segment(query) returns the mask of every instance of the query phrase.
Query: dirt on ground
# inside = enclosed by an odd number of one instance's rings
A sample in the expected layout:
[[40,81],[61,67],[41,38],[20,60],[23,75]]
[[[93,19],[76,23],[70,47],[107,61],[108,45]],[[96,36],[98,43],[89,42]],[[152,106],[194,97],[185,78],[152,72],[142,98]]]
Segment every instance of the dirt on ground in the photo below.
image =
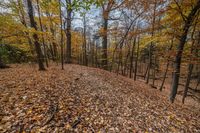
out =
[[0,70],[0,132],[4,133],[5,132],[13,133],[18,132],[46,132],[50,133],[63,132],[85,132],[89,133],[104,132],[114,133],[139,132],[200,132],[200,107],[196,107],[188,105],[183,105],[178,101],[171,105],[168,100],[168,95],[151,88],[143,82],[139,81],[135,81],[103,70],[76,65],[65,65],[65,70],[61,70],[60,66],[53,65],[46,71],[38,71],[35,67],[28,65],[11,65],[12,68]]

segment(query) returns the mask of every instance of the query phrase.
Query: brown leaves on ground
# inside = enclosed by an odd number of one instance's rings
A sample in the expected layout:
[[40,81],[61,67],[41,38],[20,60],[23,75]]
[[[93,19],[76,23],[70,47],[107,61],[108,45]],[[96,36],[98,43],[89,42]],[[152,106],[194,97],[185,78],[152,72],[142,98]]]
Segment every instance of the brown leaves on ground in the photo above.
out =
[[102,70],[75,65],[65,65],[65,70],[60,70],[60,66],[53,66],[43,73],[27,65],[13,65],[12,68],[4,70],[0,70],[0,132],[73,132],[153,132],[200,132],[200,109],[189,106],[184,106],[177,103],[170,105],[166,96],[156,90],[150,88],[142,82],[135,82],[130,79],[108,72]]

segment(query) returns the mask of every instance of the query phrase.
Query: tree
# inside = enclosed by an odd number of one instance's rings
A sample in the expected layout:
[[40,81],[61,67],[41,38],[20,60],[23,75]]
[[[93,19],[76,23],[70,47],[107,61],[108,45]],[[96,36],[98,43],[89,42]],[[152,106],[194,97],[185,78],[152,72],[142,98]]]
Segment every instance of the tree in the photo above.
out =
[[[39,4],[39,0],[36,0],[37,4],[38,15],[39,19],[39,23],[41,32],[44,32],[41,18],[40,8]],[[46,64],[47,68],[49,66],[48,63],[47,55],[46,50],[46,46],[43,34],[42,35],[42,42],[44,50],[44,57]]]
[[66,23],[67,23],[66,33],[67,41],[66,56],[66,61],[64,62],[69,63],[71,63],[71,29],[72,15],[72,1],[70,0],[66,0],[67,10],[67,19]]
[[103,18],[103,24],[102,29],[103,27],[103,32],[102,37],[103,35],[102,48],[103,48],[102,51],[102,65],[105,70],[108,70],[108,62],[107,47],[108,47],[107,44],[108,46],[107,41],[108,43],[107,39],[108,25],[109,15],[111,11],[115,10],[124,4],[124,2],[123,0],[120,4],[116,4],[116,1],[114,0],[110,0],[106,3],[103,2],[102,5],[102,10],[103,14],[102,12]]
[[[35,33],[33,33],[33,37],[35,46],[35,49],[37,54],[37,58],[39,67],[39,70],[45,70],[45,68],[43,62],[43,57],[39,41],[38,35]],[[33,10],[32,2],[31,0],[27,0],[28,13],[30,21],[31,27],[35,29],[36,32],[37,30],[37,28],[36,23],[34,19]]]
[[87,66],[88,65],[87,52],[87,46],[86,33],[86,15],[87,14],[83,13],[83,54],[84,52],[83,57],[83,64]]
[[60,16],[60,30],[61,38],[60,42],[61,48],[61,58],[62,70],[64,70],[64,52],[63,54],[64,50],[64,48],[63,44],[64,46],[63,41],[63,35],[62,30],[63,32],[62,27],[63,29],[62,18],[62,11],[61,0],[59,0],[59,4]]
[[[177,49],[177,53],[175,57],[174,65],[174,69],[172,81],[170,97],[170,101],[173,103],[175,99],[177,93],[179,81],[180,73],[180,68],[182,56],[183,51],[186,41],[188,33],[189,30],[193,22],[193,21],[198,14],[199,14],[200,6],[200,0],[197,0],[197,1],[194,6],[191,10],[187,16],[185,16],[181,10],[179,10],[182,17],[183,17],[184,23],[184,24],[181,36],[180,35],[179,43]],[[175,1],[178,7],[180,7],[179,3],[176,2],[176,0]]]

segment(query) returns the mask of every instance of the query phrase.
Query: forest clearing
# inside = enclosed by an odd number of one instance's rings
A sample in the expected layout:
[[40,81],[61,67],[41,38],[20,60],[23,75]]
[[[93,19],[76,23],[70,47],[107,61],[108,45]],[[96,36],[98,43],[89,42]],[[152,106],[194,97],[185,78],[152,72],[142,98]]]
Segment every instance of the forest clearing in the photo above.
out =
[[153,132],[184,132],[200,133],[200,0],[0,0],[0,121],[0,133],[49,132],[47,133],[68,132],[106,133]]

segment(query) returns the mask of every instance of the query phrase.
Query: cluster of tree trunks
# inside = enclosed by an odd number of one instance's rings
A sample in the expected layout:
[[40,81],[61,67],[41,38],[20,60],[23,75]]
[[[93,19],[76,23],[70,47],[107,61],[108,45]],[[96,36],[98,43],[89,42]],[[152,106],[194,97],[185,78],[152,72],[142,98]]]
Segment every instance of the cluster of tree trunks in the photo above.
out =
[[177,53],[175,57],[174,65],[174,69],[172,83],[171,88],[170,101],[173,103],[177,93],[179,81],[180,74],[180,70],[182,55],[183,51],[186,41],[189,29],[191,26],[196,16],[197,15],[199,14],[200,6],[200,0],[198,0],[196,4],[189,14],[185,19],[185,17],[183,18],[185,22],[183,29],[183,32],[181,36],[179,41],[180,41],[178,46],[177,49]]
[[[108,58],[108,28],[110,17],[110,12],[120,7],[123,2],[119,5],[115,3],[115,1],[111,0],[106,2],[102,6],[103,22],[102,26],[103,32],[101,35],[102,39],[102,46],[95,45],[95,39],[89,43],[89,39],[87,39],[87,33],[86,16],[84,13],[83,20],[83,37],[82,52],[80,56],[80,63],[87,66],[91,62],[93,66],[100,67],[106,70],[112,71],[115,62],[117,62],[116,71],[117,73],[121,73],[123,75],[127,75],[131,78],[137,79],[138,73],[139,58],[140,46],[140,39],[139,35],[133,36],[128,38],[130,30],[134,31],[135,22],[137,19],[143,12],[137,14],[135,18],[131,20],[125,30],[124,34],[115,47],[113,53],[111,57],[112,59],[111,63],[109,63]],[[180,37],[178,46],[177,51],[173,65],[174,70],[173,73],[171,89],[170,97],[170,101],[173,103],[176,96],[179,84],[180,74],[180,69],[183,51],[187,38],[188,34],[193,23],[195,19],[199,14],[200,6],[200,1],[198,0],[194,5],[192,9],[187,16],[182,15],[184,22],[183,29]],[[63,31],[65,31],[66,36],[66,40],[65,63],[72,63],[72,33],[71,35],[72,28],[72,24],[73,0],[65,0],[67,12],[66,15],[66,30],[65,28],[65,24],[63,24],[62,17],[61,0],[59,0],[60,18],[60,30],[61,38],[60,42],[61,50],[61,57],[62,69],[64,69],[64,44]],[[36,49],[32,51],[32,54],[36,52],[39,68],[39,70],[45,70],[44,61],[48,68],[48,53],[51,53],[53,60],[56,61],[59,55],[57,47],[57,43],[55,37],[49,46],[50,48],[48,49],[43,35],[42,35],[40,44],[39,36],[35,33],[33,33],[33,41],[27,31],[28,37],[28,41],[30,45],[31,49]],[[149,47],[147,51],[148,65],[145,69],[146,69],[142,76],[148,84],[152,78],[152,86],[155,86],[157,66],[157,57],[154,52],[155,42],[151,41]],[[32,3],[32,0],[27,0],[28,14],[30,21],[30,26],[38,32],[38,28],[34,16],[34,11]],[[182,102],[184,103],[185,98],[187,94],[189,88],[193,70],[194,66],[192,63],[188,63],[188,71]],[[159,4],[157,1],[154,1],[153,6],[153,10],[151,30],[151,37],[153,38],[156,31],[157,14],[156,11]],[[18,7],[20,5],[19,12],[20,20],[23,25],[27,28],[29,27],[25,18],[25,12],[23,8],[23,3],[21,0],[17,0]],[[39,27],[41,32],[45,32],[45,27],[42,23],[41,17],[43,15],[40,10],[40,6],[39,0],[36,0],[38,16],[39,20]],[[161,85],[159,90],[162,91],[168,72],[170,64],[169,57],[167,57],[167,61],[165,70],[162,79]],[[56,33],[52,19],[51,14],[46,10],[46,15],[50,22],[50,30],[54,38]],[[200,38],[197,42],[193,41],[191,50],[191,54],[195,54],[195,48],[197,43],[199,46]],[[126,54],[123,53],[123,49],[124,45],[128,45],[130,42],[131,44]],[[0,68],[5,68],[6,66],[3,62],[0,56]],[[174,43],[173,38],[169,47],[168,50],[171,51],[173,47]],[[90,47],[90,57],[88,54],[87,47]],[[200,85],[198,81],[197,86]],[[99,59],[99,55],[101,56]],[[146,61],[146,57],[144,60]],[[42,50],[41,45],[43,48]],[[199,34],[200,37],[200,31]]]

